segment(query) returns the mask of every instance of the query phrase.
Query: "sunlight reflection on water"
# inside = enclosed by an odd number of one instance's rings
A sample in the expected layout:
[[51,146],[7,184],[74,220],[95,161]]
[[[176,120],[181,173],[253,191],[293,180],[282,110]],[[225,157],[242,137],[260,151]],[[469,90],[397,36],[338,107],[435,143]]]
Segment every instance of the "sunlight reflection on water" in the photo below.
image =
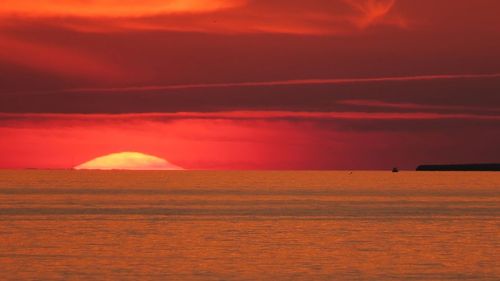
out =
[[212,280],[448,280],[495,280],[500,274],[498,265],[500,240],[500,175],[492,173],[417,173],[357,172],[351,175],[346,172],[146,172],[0,171],[0,279],[13,280],[27,279]]

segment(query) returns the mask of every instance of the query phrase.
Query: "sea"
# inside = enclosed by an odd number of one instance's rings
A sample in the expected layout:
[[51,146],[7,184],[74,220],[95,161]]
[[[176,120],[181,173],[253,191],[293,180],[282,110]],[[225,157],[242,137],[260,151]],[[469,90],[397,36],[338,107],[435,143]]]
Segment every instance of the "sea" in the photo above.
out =
[[357,280],[500,280],[500,173],[457,172],[323,171],[86,171],[61,170],[0,170],[0,280]]

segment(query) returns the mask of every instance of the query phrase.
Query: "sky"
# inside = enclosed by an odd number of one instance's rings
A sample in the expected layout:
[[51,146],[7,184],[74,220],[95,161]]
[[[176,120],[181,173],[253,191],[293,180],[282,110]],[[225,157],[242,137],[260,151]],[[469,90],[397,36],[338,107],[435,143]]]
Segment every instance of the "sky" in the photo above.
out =
[[500,2],[495,0],[312,0],[139,0],[117,1],[3,0],[0,4],[0,168],[72,168],[100,156],[122,152],[138,152],[158,157],[185,169],[336,169],[357,170],[401,168],[414,169],[418,164],[500,162],[500,50]]

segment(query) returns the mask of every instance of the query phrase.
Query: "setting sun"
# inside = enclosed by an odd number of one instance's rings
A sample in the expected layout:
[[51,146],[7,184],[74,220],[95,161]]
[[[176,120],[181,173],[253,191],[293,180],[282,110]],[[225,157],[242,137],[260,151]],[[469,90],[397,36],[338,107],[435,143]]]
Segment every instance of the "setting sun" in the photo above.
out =
[[0,280],[228,280],[361,280],[500,280],[500,16],[500,0],[67,0],[0,0]]
[[98,157],[75,167],[78,170],[184,170],[181,167],[174,165],[163,159],[158,157],[136,152],[121,152]]

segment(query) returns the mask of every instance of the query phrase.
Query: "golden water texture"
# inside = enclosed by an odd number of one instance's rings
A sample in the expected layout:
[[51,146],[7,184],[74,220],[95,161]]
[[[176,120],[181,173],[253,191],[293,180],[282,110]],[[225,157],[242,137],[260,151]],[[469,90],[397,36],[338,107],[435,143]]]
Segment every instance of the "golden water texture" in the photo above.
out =
[[202,171],[155,172],[41,171],[0,171],[0,280],[332,280],[500,280],[500,173],[485,173],[343,172],[220,172]]

